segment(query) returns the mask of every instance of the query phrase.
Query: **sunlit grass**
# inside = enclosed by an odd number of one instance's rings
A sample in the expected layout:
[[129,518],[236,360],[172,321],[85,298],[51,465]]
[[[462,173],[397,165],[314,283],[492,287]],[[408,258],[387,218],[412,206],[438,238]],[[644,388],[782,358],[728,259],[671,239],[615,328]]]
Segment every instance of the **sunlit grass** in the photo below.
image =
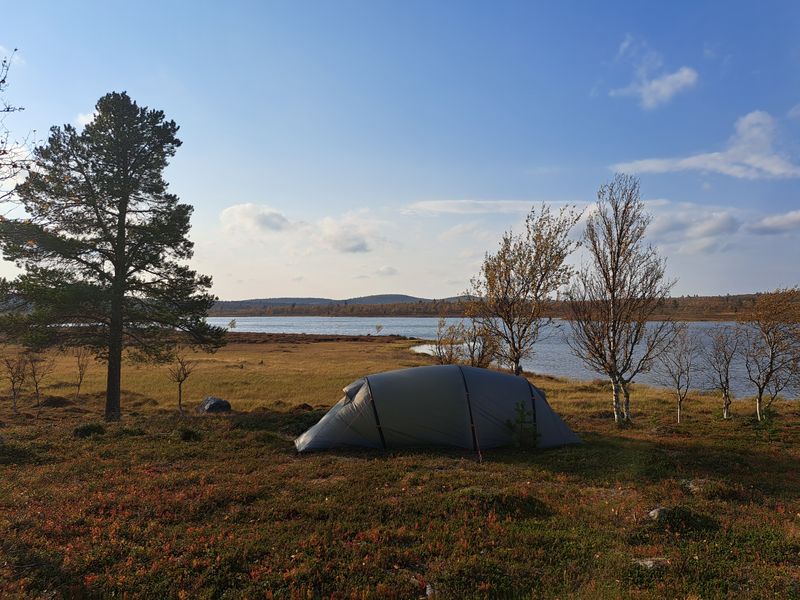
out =
[[[485,452],[482,464],[469,452],[434,450],[395,452],[355,451],[296,455],[291,440],[318,419],[339,397],[341,388],[366,373],[427,363],[430,359],[407,351],[412,341],[230,345],[215,355],[196,355],[201,364],[186,384],[184,401],[189,410],[210,393],[231,401],[236,414],[220,417],[176,414],[176,392],[163,367],[127,366],[123,378],[123,421],[74,434],[77,427],[102,423],[103,365],[92,365],[80,399],[72,400],[74,370],[68,357],[59,357],[46,395],[68,399],[59,408],[45,407],[38,419],[30,396],[22,400],[22,415],[12,415],[7,398],[0,405],[0,597],[80,596],[183,597],[418,597],[430,585],[443,598],[510,596],[607,598],[630,597],[797,597],[800,572],[800,419],[798,403],[778,402],[776,415],[765,426],[754,423],[751,403],[734,403],[734,420],[721,421],[721,402],[712,396],[691,396],[685,406],[685,423],[674,425],[674,407],[666,390],[634,389],[634,427],[617,430],[610,419],[610,397],[605,384],[534,377],[554,407],[586,442],[583,446],[544,451],[502,450]],[[659,505],[679,507],[680,520],[663,525],[648,520],[647,512]],[[664,558],[653,570],[635,563],[634,559]]]

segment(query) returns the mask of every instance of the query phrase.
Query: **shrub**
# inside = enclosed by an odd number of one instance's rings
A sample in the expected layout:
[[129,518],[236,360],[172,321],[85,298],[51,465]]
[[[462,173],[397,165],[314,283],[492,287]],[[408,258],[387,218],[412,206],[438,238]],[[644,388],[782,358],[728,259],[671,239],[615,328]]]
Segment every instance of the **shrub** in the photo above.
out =
[[181,428],[177,430],[177,434],[180,440],[185,442],[189,442],[200,441],[201,437],[200,433],[195,430],[188,428]]
[[79,438],[86,438],[99,435],[103,435],[106,431],[104,426],[101,424],[87,424],[76,427],[73,432],[74,437]]
[[118,429],[116,433],[117,437],[136,436],[142,436],[147,433],[141,428],[137,427],[127,428],[129,427],[123,427]]

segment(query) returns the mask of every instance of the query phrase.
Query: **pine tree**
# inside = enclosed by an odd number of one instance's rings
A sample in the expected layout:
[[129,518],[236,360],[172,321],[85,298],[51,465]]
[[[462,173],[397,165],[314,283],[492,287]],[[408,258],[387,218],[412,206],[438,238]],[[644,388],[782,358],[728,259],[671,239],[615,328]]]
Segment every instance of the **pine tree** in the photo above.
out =
[[121,366],[124,355],[147,360],[168,359],[179,335],[209,351],[222,345],[224,329],[207,325],[205,317],[216,298],[208,292],[212,279],[185,266],[194,249],[188,237],[192,208],[170,193],[162,173],[181,142],[177,137],[178,125],[165,119],[164,112],[138,106],[125,92],[104,95],[97,103],[95,118],[80,132],[70,125],[52,128],[48,142],[35,151],[35,164],[25,182],[16,189],[27,217],[0,221],[0,251],[24,270],[9,286],[7,304],[13,305],[0,319],[0,331],[27,345],[39,347],[57,345],[88,346],[108,362],[105,416],[111,421],[120,417]]

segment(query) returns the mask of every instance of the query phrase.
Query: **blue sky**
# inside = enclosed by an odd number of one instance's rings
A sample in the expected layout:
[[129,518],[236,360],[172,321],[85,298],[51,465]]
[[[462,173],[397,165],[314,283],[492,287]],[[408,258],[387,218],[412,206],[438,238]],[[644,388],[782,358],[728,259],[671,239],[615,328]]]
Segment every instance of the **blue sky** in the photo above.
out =
[[90,118],[95,100],[110,90],[127,90],[139,103],[162,109],[180,125],[183,144],[167,173],[173,190],[196,208],[192,236],[196,243],[195,267],[214,276],[214,291],[223,298],[304,295],[343,297],[393,291],[438,298],[461,292],[503,230],[520,225],[533,202],[588,204],[615,169],[637,173],[654,219],[650,238],[666,255],[678,294],[737,293],[797,284],[800,232],[800,6],[797,2],[738,3],[657,2],[362,2],[136,2],[29,2],[4,5],[0,46],[20,49],[6,97],[27,109],[5,121],[17,134]]

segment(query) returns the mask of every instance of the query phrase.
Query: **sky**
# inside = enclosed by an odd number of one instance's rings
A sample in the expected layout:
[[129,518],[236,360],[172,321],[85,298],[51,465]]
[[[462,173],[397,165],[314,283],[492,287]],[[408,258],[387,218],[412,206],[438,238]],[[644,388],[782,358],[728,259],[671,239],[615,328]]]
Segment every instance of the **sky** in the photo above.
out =
[[[800,284],[800,4],[796,2],[513,2],[340,0],[333,2],[3,2],[0,26],[0,55],[17,47],[5,99],[26,109],[5,119],[19,138],[31,132],[41,141],[52,124],[86,124],[100,95],[125,90],[140,104],[163,110],[178,123],[183,144],[165,173],[171,190],[195,208],[191,238],[196,243],[192,266],[214,277],[213,292],[223,299],[293,296],[351,297],[379,293],[404,293],[437,299],[461,293],[506,229],[519,230],[530,207],[541,204],[588,206],[616,171],[637,174],[652,221],[647,238],[665,255],[675,295],[743,293]],[[4,263],[0,275],[13,274],[13,267]]]

